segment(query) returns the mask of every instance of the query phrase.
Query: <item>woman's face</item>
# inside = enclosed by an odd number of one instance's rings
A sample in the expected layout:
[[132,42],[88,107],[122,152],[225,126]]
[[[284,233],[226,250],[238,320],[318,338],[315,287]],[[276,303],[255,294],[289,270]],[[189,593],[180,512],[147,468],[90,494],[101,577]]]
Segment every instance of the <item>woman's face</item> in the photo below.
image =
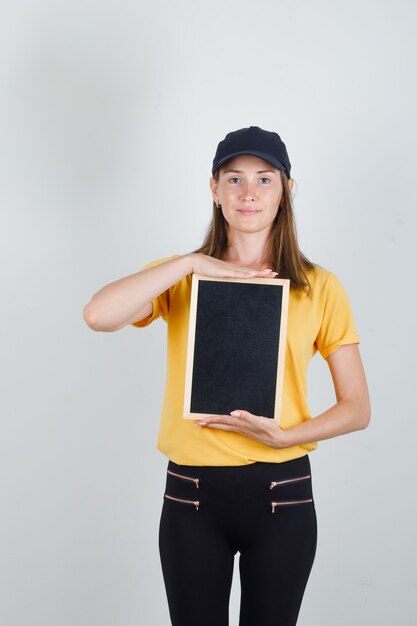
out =
[[213,198],[216,204],[221,203],[223,215],[230,227],[239,231],[250,232],[257,232],[266,228],[270,229],[272,222],[277,214],[283,191],[280,171],[265,160],[251,155],[239,155],[230,159],[220,167],[218,184],[212,177],[210,182]]

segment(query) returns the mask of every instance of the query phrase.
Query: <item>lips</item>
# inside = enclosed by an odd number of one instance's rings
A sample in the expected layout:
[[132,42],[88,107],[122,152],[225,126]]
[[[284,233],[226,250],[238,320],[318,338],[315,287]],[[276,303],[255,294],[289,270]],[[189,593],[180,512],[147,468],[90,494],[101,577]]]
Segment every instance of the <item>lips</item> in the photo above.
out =
[[259,210],[243,209],[239,209],[238,212],[240,212],[244,214],[254,214],[259,212]]

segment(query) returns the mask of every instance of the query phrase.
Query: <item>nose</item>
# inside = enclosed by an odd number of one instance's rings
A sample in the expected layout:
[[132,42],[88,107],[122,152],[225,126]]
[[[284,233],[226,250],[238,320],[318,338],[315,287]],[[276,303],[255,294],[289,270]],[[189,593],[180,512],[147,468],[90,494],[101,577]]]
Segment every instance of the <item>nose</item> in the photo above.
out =
[[254,188],[254,184],[250,182],[246,182],[243,188],[242,193],[242,199],[250,202],[254,200],[256,195]]

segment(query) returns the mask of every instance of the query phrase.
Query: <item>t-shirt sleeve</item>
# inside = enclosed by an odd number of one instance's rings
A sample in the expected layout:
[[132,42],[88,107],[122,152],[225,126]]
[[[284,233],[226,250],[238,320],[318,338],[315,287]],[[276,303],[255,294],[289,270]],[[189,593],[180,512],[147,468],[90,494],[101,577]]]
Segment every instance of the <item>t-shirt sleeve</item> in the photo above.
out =
[[324,290],[324,302],[322,322],[317,336],[315,342],[316,347],[324,359],[337,349],[342,345],[354,343],[360,343],[360,339],[354,318],[350,302],[347,294],[341,282],[335,274],[330,271]]
[[[170,288],[155,297],[152,301],[152,305],[153,309],[151,314],[141,320],[131,323],[131,325],[140,328],[147,326],[160,317],[166,322],[168,321],[168,317],[170,300]],[[139,271],[142,271],[148,269],[172,259],[180,255],[172,255],[172,256],[152,261],[141,267]]]

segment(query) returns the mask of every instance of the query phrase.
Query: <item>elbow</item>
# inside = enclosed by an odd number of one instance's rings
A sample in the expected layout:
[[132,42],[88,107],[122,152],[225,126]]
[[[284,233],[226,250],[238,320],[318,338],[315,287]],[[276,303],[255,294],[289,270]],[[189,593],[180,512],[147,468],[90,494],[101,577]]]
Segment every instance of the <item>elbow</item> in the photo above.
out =
[[84,307],[83,312],[83,318],[86,323],[91,330],[98,331],[100,330],[98,323],[97,317],[94,311],[90,305],[91,304],[88,304]]
[[351,429],[352,431],[363,430],[369,426],[371,417],[371,409],[369,399],[364,400],[362,399],[345,399],[350,404],[349,408]]
[[370,414],[367,414],[362,420],[360,424],[361,424],[360,427],[361,430],[365,430],[370,424],[371,419],[369,418],[371,417]]
[[369,399],[368,400],[360,405],[360,429],[363,430],[367,428],[370,424],[371,418],[371,408],[370,404]]
[[113,332],[119,330],[124,327],[127,323],[123,323],[116,326],[111,326],[104,324],[102,319],[101,322],[97,313],[91,305],[91,302],[84,307],[83,312],[83,318],[86,323],[90,329],[96,332]]

